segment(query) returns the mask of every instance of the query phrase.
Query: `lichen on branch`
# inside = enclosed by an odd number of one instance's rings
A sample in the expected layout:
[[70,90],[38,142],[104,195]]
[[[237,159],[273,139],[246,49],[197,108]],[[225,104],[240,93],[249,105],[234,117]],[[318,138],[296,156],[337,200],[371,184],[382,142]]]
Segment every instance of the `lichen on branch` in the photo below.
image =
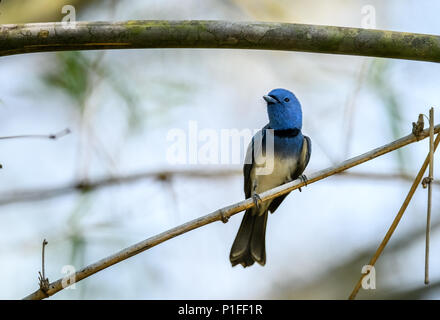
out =
[[163,48],[216,48],[278,50],[366,56],[440,62],[440,36],[434,35],[354,28],[284,23],[254,22],[205,21],[199,20],[177,21],[156,20],[144,21],[135,20],[122,22],[101,22],[39,23],[12,25],[0,25],[0,56],[37,52],[65,51],[72,50]]

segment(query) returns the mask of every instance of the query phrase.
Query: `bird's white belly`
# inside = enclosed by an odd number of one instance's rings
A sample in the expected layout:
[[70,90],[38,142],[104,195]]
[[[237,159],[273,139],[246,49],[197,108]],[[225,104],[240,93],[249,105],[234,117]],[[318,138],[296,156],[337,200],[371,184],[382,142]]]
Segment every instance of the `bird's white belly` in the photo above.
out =
[[255,177],[256,186],[255,187],[255,192],[260,193],[268,190],[283,184],[290,180],[292,173],[296,170],[297,162],[297,158],[287,158],[283,159],[277,158],[279,159],[275,159],[273,169],[271,173],[266,175],[262,174],[256,174],[256,170],[253,170],[253,174]]

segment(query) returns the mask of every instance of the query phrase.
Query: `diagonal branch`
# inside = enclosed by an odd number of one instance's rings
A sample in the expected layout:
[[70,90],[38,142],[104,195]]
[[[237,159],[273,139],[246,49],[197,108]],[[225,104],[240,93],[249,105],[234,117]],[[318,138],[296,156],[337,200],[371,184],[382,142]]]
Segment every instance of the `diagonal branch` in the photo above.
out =
[[[430,156],[432,153],[430,152],[427,156],[414,181],[402,205],[394,219],[391,225],[379,246],[375,253],[369,262],[369,266],[373,267],[377,261],[391,238],[408,206],[417,188],[422,180],[422,178],[430,162]],[[363,273],[349,297],[350,300],[354,300],[358,292],[361,287],[363,280],[369,273],[369,270],[367,273]],[[440,142],[440,135],[437,136],[431,150],[434,152]]]
[[440,62],[440,36],[390,31],[355,28],[268,22],[243,22],[194,20],[182,21],[152,20],[147,21],[136,20],[120,22],[103,22],[39,23],[0,25],[0,56],[38,52],[77,50],[155,48],[217,48],[278,50],[366,56]]
[[[151,248],[163,242],[195,229],[219,220],[225,222],[232,216],[255,205],[251,198],[250,198],[217,210],[207,215],[198,218],[149,238],[124,249],[112,255],[81,269],[74,274],[75,283],[80,281],[102,270]],[[425,130],[419,133],[417,137],[413,134],[408,135],[402,138],[358,156],[347,160],[338,165],[317,172],[309,176],[307,184],[313,183],[356,166],[383,155],[429,136],[429,130]],[[305,182],[300,179],[293,181],[259,194],[263,201],[275,198],[282,195],[304,186]],[[59,279],[54,282],[49,284],[49,288],[44,292],[39,289],[23,299],[43,299],[56,293],[64,289],[63,284],[63,279]],[[436,133],[440,132],[440,125],[436,125],[434,131]]]

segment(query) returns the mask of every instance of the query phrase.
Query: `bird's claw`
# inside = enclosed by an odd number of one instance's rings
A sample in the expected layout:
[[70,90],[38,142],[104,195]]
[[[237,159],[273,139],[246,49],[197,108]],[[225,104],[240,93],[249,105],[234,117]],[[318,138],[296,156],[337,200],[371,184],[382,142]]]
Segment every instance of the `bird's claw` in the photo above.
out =
[[304,174],[299,177],[304,183],[306,187],[307,185],[308,179],[306,175]]
[[256,193],[255,192],[252,196],[252,198],[256,208],[259,209],[260,209],[260,204],[262,201],[262,200],[258,194]]
[[[307,186],[308,179],[306,175],[304,174],[300,176],[299,175],[299,179],[303,181],[305,186]],[[301,187],[298,188],[299,192],[303,192],[302,191]]]

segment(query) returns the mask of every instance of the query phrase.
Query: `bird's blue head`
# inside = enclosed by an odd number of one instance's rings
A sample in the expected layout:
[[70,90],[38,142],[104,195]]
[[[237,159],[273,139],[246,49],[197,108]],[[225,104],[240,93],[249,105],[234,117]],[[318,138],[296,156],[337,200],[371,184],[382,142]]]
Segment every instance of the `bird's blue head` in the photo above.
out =
[[262,96],[267,103],[267,110],[269,118],[269,124],[272,129],[291,129],[296,128],[300,130],[302,129],[302,112],[300,103],[296,97],[293,93],[285,89],[273,89],[268,95]]

